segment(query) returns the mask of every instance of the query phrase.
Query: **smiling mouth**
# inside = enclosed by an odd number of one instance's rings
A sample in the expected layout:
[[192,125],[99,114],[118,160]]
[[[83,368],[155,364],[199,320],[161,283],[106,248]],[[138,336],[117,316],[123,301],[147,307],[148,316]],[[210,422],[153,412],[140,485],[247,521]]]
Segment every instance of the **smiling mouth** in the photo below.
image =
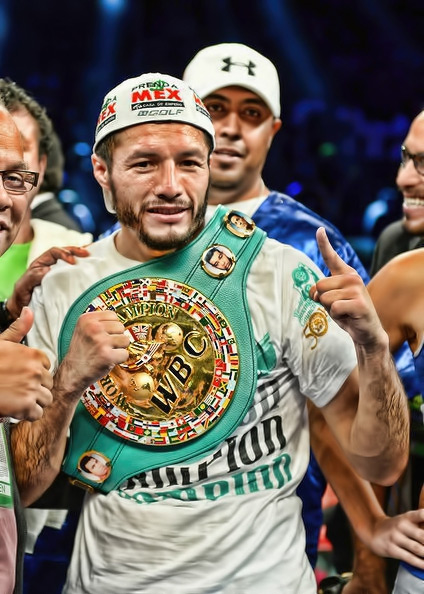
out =
[[178,214],[188,209],[188,207],[184,206],[171,205],[169,206],[156,206],[147,208],[146,211],[153,214],[170,215]]
[[404,206],[409,207],[424,207],[424,198],[410,197],[406,197],[404,196],[403,202]]
[[225,156],[241,158],[243,156],[239,152],[233,149],[225,148],[219,148],[215,149],[214,154],[220,156]]

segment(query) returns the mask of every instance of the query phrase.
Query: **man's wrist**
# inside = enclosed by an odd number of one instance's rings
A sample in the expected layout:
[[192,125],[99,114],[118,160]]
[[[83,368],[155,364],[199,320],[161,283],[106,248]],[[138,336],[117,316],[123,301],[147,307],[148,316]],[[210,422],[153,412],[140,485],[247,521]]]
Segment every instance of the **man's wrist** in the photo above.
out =
[[363,344],[356,343],[355,346],[357,353],[358,357],[371,358],[375,357],[378,358],[385,354],[390,354],[389,347],[389,338],[387,332],[381,327],[381,331],[377,333],[374,340]]

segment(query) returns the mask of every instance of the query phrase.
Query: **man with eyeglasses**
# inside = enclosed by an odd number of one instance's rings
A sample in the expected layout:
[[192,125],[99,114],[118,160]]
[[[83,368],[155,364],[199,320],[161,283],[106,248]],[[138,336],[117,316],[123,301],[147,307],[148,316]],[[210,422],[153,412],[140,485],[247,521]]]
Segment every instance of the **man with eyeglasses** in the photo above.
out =
[[407,135],[401,148],[401,162],[396,179],[396,183],[403,196],[403,218],[391,224],[384,229],[378,240],[374,252],[370,272],[371,277],[386,263],[398,254],[422,246],[424,239],[424,110],[413,119]]
[[[0,175],[2,179],[3,191],[7,196],[14,195],[19,196],[25,194],[27,188],[31,189],[37,185],[38,179],[38,174],[36,173],[14,170],[0,171]],[[25,199],[20,198],[13,202],[14,207],[9,222],[3,221],[0,222],[0,250],[2,254],[9,248],[15,237],[18,231],[22,216],[26,209],[26,204]],[[4,121],[4,108],[1,108],[2,121]],[[4,204],[2,210],[7,209]]]
[[[63,225],[33,217],[32,212],[34,201],[38,199],[39,187],[43,184],[54,136],[53,125],[45,110],[28,92],[13,81],[8,79],[0,78],[0,99],[12,116],[23,140],[24,159],[30,169],[37,172],[39,178],[37,187],[33,187],[27,192],[26,197],[29,207],[25,212],[19,231],[8,253],[0,262],[0,275],[5,280],[0,289],[0,299],[10,298],[15,283],[24,273],[33,260],[53,246],[82,246],[91,243],[93,236],[89,233],[83,233],[67,228]],[[11,179],[7,181],[12,185],[15,180]]]
[[[67,248],[52,248],[37,258],[16,284],[12,295],[8,302],[0,302],[0,382],[0,458],[1,462],[0,481],[0,592],[4,594],[19,593],[22,589],[22,564],[25,535],[24,523],[10,455],[10,433],[16,425],[9,424],[9,417],[19,420],[35,421],[43,415],[44,408],[52,402],[51,390],[53,382],[49,371],[50,363],[48,357],[40,351],[20,344],[32,326],[33,314],[26,306],[29,302],[34,288],[59,258],[71,264],[75,263],[74,255],[87,256],[87,250],[72,247]],[[39,174],[25,169],[21,136],[11,116],[5,108],[0,106],[0,256],[3,256],[15,239],[29,206],[27,194],[37,187]]]
[[[385,228],[379,238],[375,247],[370,270],[370,276],[374,277],[381,268],[394,258],[401,254],[424,246],[424,109],[413,120],[407,134],[400,151],[401,161],[396,179],[396,183],[403,196],[402,210],[403,214],[402,219],[392,223]],[[421,488],[422,480],[422,432],[420,424],[416,422],[413,408],[423,402],[423,396],[418,387],[410,402],[412,415],[411,432],[411,451],[409,467],[408,489],[413,493]],[[388,574],[390,581],[396,567],[393,563],[389,562]],[[364,556],[361,543],[356,543],[357,556]],[[385,497],[384,493],[380,493],[379,497],[382,502]],[[414,498],[410,497],[410,505]]]
[[[40,351],[23,346],[20,342],[32,326],[33,316],[29,309],[24,309],[19,319],[7,330],[0,335],[0,458],[2,462],[0,476],[0,591],[5,594],[19,591],[19,584],[17,556],[21,557],[22,529],[22,519],[19,513],[19,497],[16,489],[9,450],[9,417],[34,421],[42,416],[44,408],[52,402],[51,390],[53,383],[52,377],[49,371],[50,363],[48,357]],[[16,236],[24,214],[28,207],[26,192],[37,184],[37,174],[25,171],[21,137],[11,117],[4,108],[0,107],[0,222],[0,256],[8,249]]]
[[[44,253],[32,262],[27,272],[17,280],[14,290],[10,298],[0,302],[0,332],[6,330],[20,315],[23,307],[29,304],[33,288],[38,285],[46,272],[58,259],[64,259],[70,263],[74,262],[73,255],[86,256],[86,250],[75,247],[64,249],[54,247]],[[20,212],[24,217],[30,204],[27,198],[28,193],[38,187],[39,173],[30,171],[16,169],[0,171],[0,175],[4,189],[8,195],[13,197],[16,204],[16,196],[25,196]],[[3,241],[4,249],[0,239],[0,256],[2,256],[15,240],[23,221],[21,217],[17,228],[10,228],[10,232],[5,235]],[[7,230],[7,226],[0,221],[0,227]],[[9,238],[14,235],[12,242]]]

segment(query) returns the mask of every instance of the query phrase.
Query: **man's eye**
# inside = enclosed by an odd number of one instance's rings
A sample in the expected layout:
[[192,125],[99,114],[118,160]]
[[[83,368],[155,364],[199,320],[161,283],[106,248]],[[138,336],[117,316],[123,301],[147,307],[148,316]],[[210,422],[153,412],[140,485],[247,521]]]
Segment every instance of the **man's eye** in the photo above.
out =
[[209,103],[205,104],[205,105],[209,112],[212,113],[222,112],[223,111],[223,107],[221,104],[217,103]]
[[250,118],[259,118],[261,117],[261,113],[259,110],[251,108],[245,110],[245,115]]
[[5,176],[5,181],[10,184],[18,186],[23,185],[23,177],[17,174],[11,173],[10,173]]
[[3,183],[6,189],[12,191],[17,190],[25,191],[26,187],[24,181],[24,177],[20,174],[12,172],[3,175]]

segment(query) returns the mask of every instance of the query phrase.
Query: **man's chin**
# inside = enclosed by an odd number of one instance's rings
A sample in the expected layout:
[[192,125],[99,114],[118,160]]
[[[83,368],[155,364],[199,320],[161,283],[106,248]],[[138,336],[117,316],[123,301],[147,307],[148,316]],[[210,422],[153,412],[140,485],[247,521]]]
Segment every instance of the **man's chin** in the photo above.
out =
[[0,256],[1,256],[9,249],[12,244],[15,238],[11,238],[9,234],[8,236],[6,231],[2,231],[0,234]]
[[403,217],[403,224],[404,228],[410,235],[424,236],[424,218],[411,218]]
[[185,232],[170,232],[164,238],[164,234],[156,235],[140,232],[139,237],[140,241],[146,245],[149,248],[156,251],[167,251],[180,249],[186,245],[196,237],[200,229],[191,229]]

